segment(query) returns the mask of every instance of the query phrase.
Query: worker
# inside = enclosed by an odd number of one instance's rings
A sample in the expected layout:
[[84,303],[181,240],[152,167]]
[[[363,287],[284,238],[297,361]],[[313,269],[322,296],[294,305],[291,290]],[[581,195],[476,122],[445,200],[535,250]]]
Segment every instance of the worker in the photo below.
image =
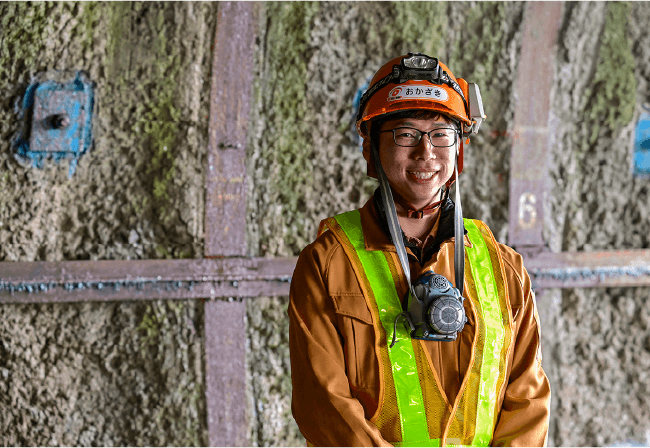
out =
[[[481,221],[462,218],[458,175],[462,170],[464,146],[485,117],[479,87],[453,75],[449,68],[435,58],[419,53],[411,53],[391,60],[378,70],[360,101],[357,123],[369,176],[379,179],[379,187],[362,208],[322,220],[317,238],[301,252],[291,282],[289,307],[293,416],[308,444],[318,446],[539,446],[546,445],[551,391],[541,363],[540,325],[530,280],[519,253],[497,242],[488,227]],[[455,192],[451,200],[450,187],[456,181]]]

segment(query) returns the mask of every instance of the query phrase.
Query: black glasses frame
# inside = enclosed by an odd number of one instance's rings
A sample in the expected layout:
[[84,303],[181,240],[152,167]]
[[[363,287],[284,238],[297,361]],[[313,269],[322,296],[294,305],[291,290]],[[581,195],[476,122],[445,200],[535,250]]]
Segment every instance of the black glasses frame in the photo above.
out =
[[[421,141],[423,135],[427,135],[431,145],[435,147],[450,147],[456,144],[458,137],[459,131],[456,129],[448,127],[439,127],[427,132],[414,128],[407,126],[401,126],[396,128],[388,130],[379,131],[379,133],[389,132],[393,132],[393,138],[394,142],[397,146],[404,147],[415,147],[419,145]],[[396,138],[395,131],[399,129],[409,129],[419,132],[419,137],[416,143],[412,145],[402,145],[397,143]],[[445,129],[454,131],[454,140],[451,144],[442,146],[434,144],[431,139],[431,133],[441,129]]]

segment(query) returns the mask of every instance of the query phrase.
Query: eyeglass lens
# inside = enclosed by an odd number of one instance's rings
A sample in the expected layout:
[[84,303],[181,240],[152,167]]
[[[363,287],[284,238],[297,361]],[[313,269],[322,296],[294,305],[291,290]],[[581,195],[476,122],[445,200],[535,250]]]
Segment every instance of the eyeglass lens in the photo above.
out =
[[[402,127],[404,128],[399,128],[393,129],[393,134],[395,143],[400,146],[417,146],[419,143],[424,133],[416,129]],[[428,132],[429,138],[432,145],[438,147],[449,147],[456,143],[456,132],[454,129],[446,128],[441,128],[439,129],[435,129]]]

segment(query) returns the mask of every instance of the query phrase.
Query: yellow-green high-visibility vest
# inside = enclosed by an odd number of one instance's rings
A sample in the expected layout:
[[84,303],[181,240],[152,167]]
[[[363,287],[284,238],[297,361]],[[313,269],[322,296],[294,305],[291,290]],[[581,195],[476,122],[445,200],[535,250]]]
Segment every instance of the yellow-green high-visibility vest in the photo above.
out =
[[318,234],[330,229],[342,245],[351,263],[372,314],[376,337],[376,349],[380,356],[380,378],[385,388],[377,412],[371,421],[376,425],[386,440],[397,446],[489,446],[499,413],[498,403],[501,390],[504,385],[507,362],[512,343],[512,317],[503,270],[503,262],[495,240],[489,228],[481,221],[465,219],[464,223],[471,246],[466,248],[464,296],[475,313],[475,330],[471,361],[454,404],[449,403],[443,398],[437,373],[432,367],[423,341],[411,339],[405,326],[397,325],[397,342],[391,349],[386,342],[392,340],[394,319],[402,309],[400,298],[397,293],[396,283],[405,282],[396,253],[366,250],[359,211],[355,210],[323,220]]

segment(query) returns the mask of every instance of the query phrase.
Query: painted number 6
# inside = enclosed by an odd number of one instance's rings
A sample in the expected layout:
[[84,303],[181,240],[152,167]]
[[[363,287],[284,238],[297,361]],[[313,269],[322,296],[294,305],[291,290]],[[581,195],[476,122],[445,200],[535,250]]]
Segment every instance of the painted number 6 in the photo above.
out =
[[534,227],[536,220],[537,214],[535,205],[537,200],[535,195],[529,192],[525,192],[520,195],[519,200],[519,207],[518,212],[519,224],[521,228],[525,229],[529,229]]

